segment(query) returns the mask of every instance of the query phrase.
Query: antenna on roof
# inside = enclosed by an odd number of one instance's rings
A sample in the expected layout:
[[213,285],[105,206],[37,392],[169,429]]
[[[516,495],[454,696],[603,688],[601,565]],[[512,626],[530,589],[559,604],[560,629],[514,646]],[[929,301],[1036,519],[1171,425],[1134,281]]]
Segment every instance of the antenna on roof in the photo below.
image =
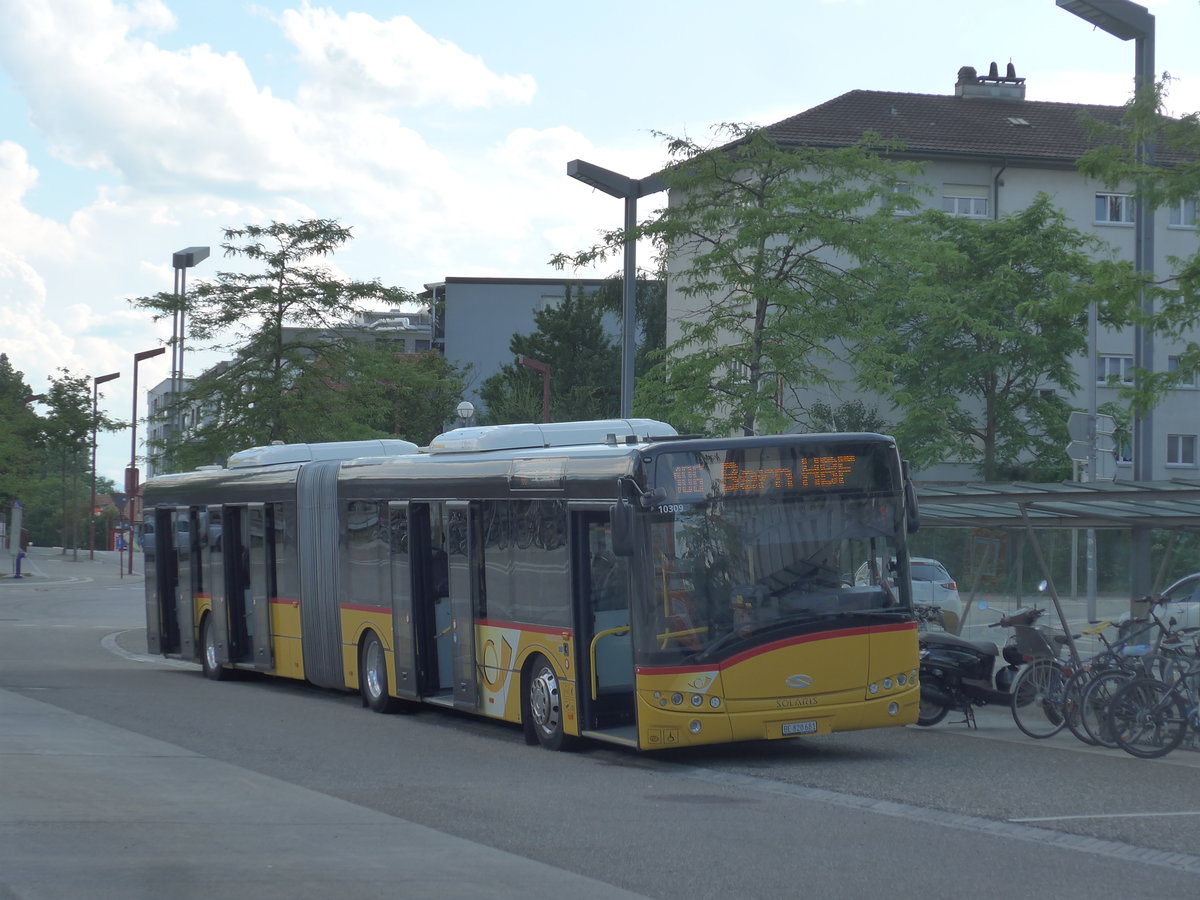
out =
[[990,64],[988,77],[992,79],[998,79],[998,64],[994,61]]

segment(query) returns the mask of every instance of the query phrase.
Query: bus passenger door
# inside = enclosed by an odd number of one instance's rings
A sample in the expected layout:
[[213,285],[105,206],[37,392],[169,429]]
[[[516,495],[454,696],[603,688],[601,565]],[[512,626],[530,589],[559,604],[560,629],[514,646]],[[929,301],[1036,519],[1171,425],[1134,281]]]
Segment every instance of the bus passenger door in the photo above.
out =
[[478,503],[467,501],[451,501],[446,504],[446,547],[453,642],[453,705],[457,708],[474,711],[478,708],[479,695],[476,657],[475,618],[483,609],[481,518]]
[[[390,552],[394,662],[397,696],[415,700],[420,697],[415,650],[414,581],[413,555],[415,551],[410,530],[410,511],[408,502],[393,502],[388,503],[388,529]],[[428,519],[428,506],[421,505],[413,514],[423,513]]]
[[209,561],[211,610],[210,614],[218,664],[230,664],[236,660],[231,651],[228,598],[234,587],[230,582],[230,575],[227,557],[231,554],[236,555],[237,541],[236,509],[210,505],[208,509],[208,521],[210,533],[216,535],[210,539],[210,557]]
[[613,553],[611,524],[608,509],[572,507],[572,532],[573,537],[572,564],[579,638],[580,682],[579,692],[585,730],[616,731],[634,727],[634,670],[631,644],[628,559]]
[[178,558],[177,574],[178,590],[176,601],[176,619],[178,626],[180,656],[184,659],[196,659],[196,644],[195,597],[204,591],[204,581],[197,527],[200,519],[200,514],[197,510],[179,509],[174,512],[175,523],[173,532]]
[[274,541],[270,530],[271,518],[264,503],[251,503],[244,510],[246,525],[243,536],[248,548],[248,589],[244,595],[250,607],[245,613],[253,657],[252,661],[255,668],[262,671],[274,669],[271,612],[274,593]]
[[178,586],[177,556],[173,543],[173,510],[167,509],[144,510],[143,516],[153,515],[152,529],[144,542],[146,580],[154,589],[147,594],[147,639],[148,651],[153,654],[167,654],[179,651],[179,633],[176,597]]

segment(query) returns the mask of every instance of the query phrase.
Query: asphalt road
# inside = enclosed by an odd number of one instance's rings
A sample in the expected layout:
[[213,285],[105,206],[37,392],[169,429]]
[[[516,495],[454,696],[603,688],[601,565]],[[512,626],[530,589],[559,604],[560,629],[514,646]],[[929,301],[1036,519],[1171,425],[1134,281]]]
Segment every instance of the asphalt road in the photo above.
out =
[[948,896],[1185,897],[1200,894],[1200,753],[1181,750],[1157,762],[1085,747],[1067,734],[1043,743],[1022,736],[1005,712],[983,714],[975,732],[950,720],[942,725],[650,755],[597,746],[561,755],[526,746],[516,728],[432,709],[412,716],[377,716],[361,708],[358,697],[255,676],[216,684],[199,677],[198,667],[145,656],[141,578],[119,578],[111,555],[77,561],[36,551],[34,579],[0,580],[0,900],[51,897],[611,897]]

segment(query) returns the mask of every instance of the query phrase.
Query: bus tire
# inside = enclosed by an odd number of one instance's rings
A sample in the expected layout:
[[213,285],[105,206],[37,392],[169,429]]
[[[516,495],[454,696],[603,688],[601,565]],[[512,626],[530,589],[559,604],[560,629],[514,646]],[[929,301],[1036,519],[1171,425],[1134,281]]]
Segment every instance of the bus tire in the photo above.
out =
[[385,651],[376,633],[370,632],[361,646],[359,671],[360,691],[364,705],[378,713],[390,713],[394,706],[393,701],[388,692],[388,676]]
[[556,672],[547,658],[540,654],[536,654],[527,670],[523,693],[523,708],[527,743],[531,732],[541,746],[550,750],[569,750],[574,740],[565,734],[561,692]]
[[212,612],[204,617],[201,629],[201,656],[202,670],[205,677],[211,680],[218,681],[224,680],[229,672],[218,662],[215,630],[212,624]]

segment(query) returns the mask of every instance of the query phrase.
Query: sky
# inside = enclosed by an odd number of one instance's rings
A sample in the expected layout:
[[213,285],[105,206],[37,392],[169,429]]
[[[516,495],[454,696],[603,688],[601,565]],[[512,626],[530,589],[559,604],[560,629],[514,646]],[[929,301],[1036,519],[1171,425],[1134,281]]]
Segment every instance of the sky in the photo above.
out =
[[[567,161],[579,158],[636,178],[665,163],[664,134],[708,141],[719,122],[771,124],[855,89],[951,95],[959,67],[1014,64],[1031,100],[1121,105],[1132,93],[1135,48],[1045,0],[742,0],[561,2],[458,0],[0,0],[0,348],[37,394],[60,368],[89,377],[119,371],[122,377],[100,386],[102,410],[127,423],[132,411],[133,354],[168,342],[172,326],[131,307],[129,299],[173,289],[172,253],[189,246],[211,246],[213,256],[188,272],[189,284],[240,266],[221,254],[222,229],[323,217],[353,228],[354,240],[331,260],[336,274],[414,290],[450,276],[555,277],[551,255],[590,246],[602,230],[621,226],[622,203],[565,176]],[[1200,0],[1143,0],[1156,22],[1156,70],[1173,76],[1167,106],[1174,114],[1200,111]],[[121,485],[131,449],[127,430],[99,436],[97,471]],[[145,413],[144,390],[169,376],[169,353],[139,365],[139,416]],[[198,374],[207,361],[189,356],[186,374]],[[608,268],[579,275],[616,275],[618,259]],[[638,207],[643,217],[656,206],[651,196]]]

